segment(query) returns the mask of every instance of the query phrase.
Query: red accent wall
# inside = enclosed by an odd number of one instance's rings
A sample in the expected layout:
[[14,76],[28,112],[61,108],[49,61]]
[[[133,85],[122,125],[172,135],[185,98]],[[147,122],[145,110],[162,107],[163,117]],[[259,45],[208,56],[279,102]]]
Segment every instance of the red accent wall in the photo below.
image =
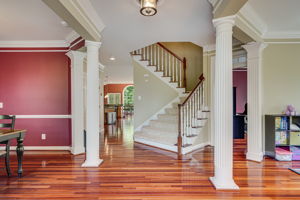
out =
[[233,74],[233,86],[236,87],[237,87],[236,92],[236,107],[237,113],[243,113],[244,111],[244,106],[247,102],[247,71],[234,71]]
[[[0,52],[0,102],[3,102],[4,108],[0,110],[0,114],[25,115],[69,115],[71,110],[70,95],[70,73],[69,60],[64,52]],[[37,146],[66,146],[70,145],[71,139],[71,123],[70,119],[16,119],[16,129],[27,129],[27,135],[24,141],[24,145]],[[41,140],[41,133],[47,134],[46,140]]]
[[[105,97],[107,93],[121,93],[122,97],[121,102],[123,102],[123,94],[122,96],[123,91],[126,86],[132,85],[134,84],[108,84],[104,86],[104,97]],[[104,98],[104,103],[107,104],[107,99]]]

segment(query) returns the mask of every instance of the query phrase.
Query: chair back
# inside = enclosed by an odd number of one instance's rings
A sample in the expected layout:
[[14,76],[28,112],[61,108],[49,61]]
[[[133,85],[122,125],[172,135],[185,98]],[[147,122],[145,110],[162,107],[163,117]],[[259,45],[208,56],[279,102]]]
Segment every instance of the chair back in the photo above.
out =
[[[13,115],[0,115],[0,128],[7,128],[13,130],[14,130],[15,122],[15,116]],[[3,121],[5,122],[2,122]]]

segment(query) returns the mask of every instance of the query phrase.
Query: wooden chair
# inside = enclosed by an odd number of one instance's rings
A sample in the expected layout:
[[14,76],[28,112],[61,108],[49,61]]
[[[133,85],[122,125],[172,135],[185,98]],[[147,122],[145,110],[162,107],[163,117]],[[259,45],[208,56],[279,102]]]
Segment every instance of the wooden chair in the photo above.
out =
[[[10,141],[3,141],[5,142],[0,142],[0,144],[5,144],[5,149],[4,151],[0,151],[0,157],[5,157],[5,162],[7,175],[9,176],[11,175],[10,166],[10,161],[9,157],[10,149]],[[0,121],[0,128],[3,129],[1,128],[7,129],[14,130],[15,120],[15,116],[5,115],[0,115],[0,120],[6,120],[5,123],[1,123]],[[7,121],[9,122],[6,122]]]

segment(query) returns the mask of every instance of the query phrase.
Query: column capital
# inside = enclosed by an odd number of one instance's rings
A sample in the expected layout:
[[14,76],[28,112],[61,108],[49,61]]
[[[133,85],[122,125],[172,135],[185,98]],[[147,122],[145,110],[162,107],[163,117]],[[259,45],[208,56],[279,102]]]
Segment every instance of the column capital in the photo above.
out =
[[90,47],[88,46],[93,46],[99,48],[100,48],[102,43],[100,42],[86,40],[85,42],[85,46]]
[[77,51],[70,51],[65,54],[71,59],[71,66],[69,67],[74,68],[76,66],[82,67],[84,60],[85,57],[86,59],[86,53]]
[[252,42],[242,46],[247,52],[247,58],[250,59],[258,58],[261,54],[264,49],[268,46],[268,44],[259,42]]
[[216,28],[222,25],[227,25],[233,27],[235,23],[236,16],[235,15],[231,15],[233,16],[229,16],[220,18],[213,19],[213,23]]
[[77,58],[82,59],[82,60],[86,57],[86,53],[78,51],[72,51],[72,50],[66,53],[66,55],[72,60],[76,59]]

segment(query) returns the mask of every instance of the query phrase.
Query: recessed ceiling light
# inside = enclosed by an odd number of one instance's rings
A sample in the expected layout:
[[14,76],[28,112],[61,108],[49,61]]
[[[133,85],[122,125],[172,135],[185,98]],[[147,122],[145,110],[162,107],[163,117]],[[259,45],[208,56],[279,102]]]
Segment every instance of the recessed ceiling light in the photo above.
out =
[[68,27],[68,23],[65,21],[61,21],[62,26],[67,27]]
[[116,58],[112,56],[109,58],[111,61],[115,61],[116,59]]

